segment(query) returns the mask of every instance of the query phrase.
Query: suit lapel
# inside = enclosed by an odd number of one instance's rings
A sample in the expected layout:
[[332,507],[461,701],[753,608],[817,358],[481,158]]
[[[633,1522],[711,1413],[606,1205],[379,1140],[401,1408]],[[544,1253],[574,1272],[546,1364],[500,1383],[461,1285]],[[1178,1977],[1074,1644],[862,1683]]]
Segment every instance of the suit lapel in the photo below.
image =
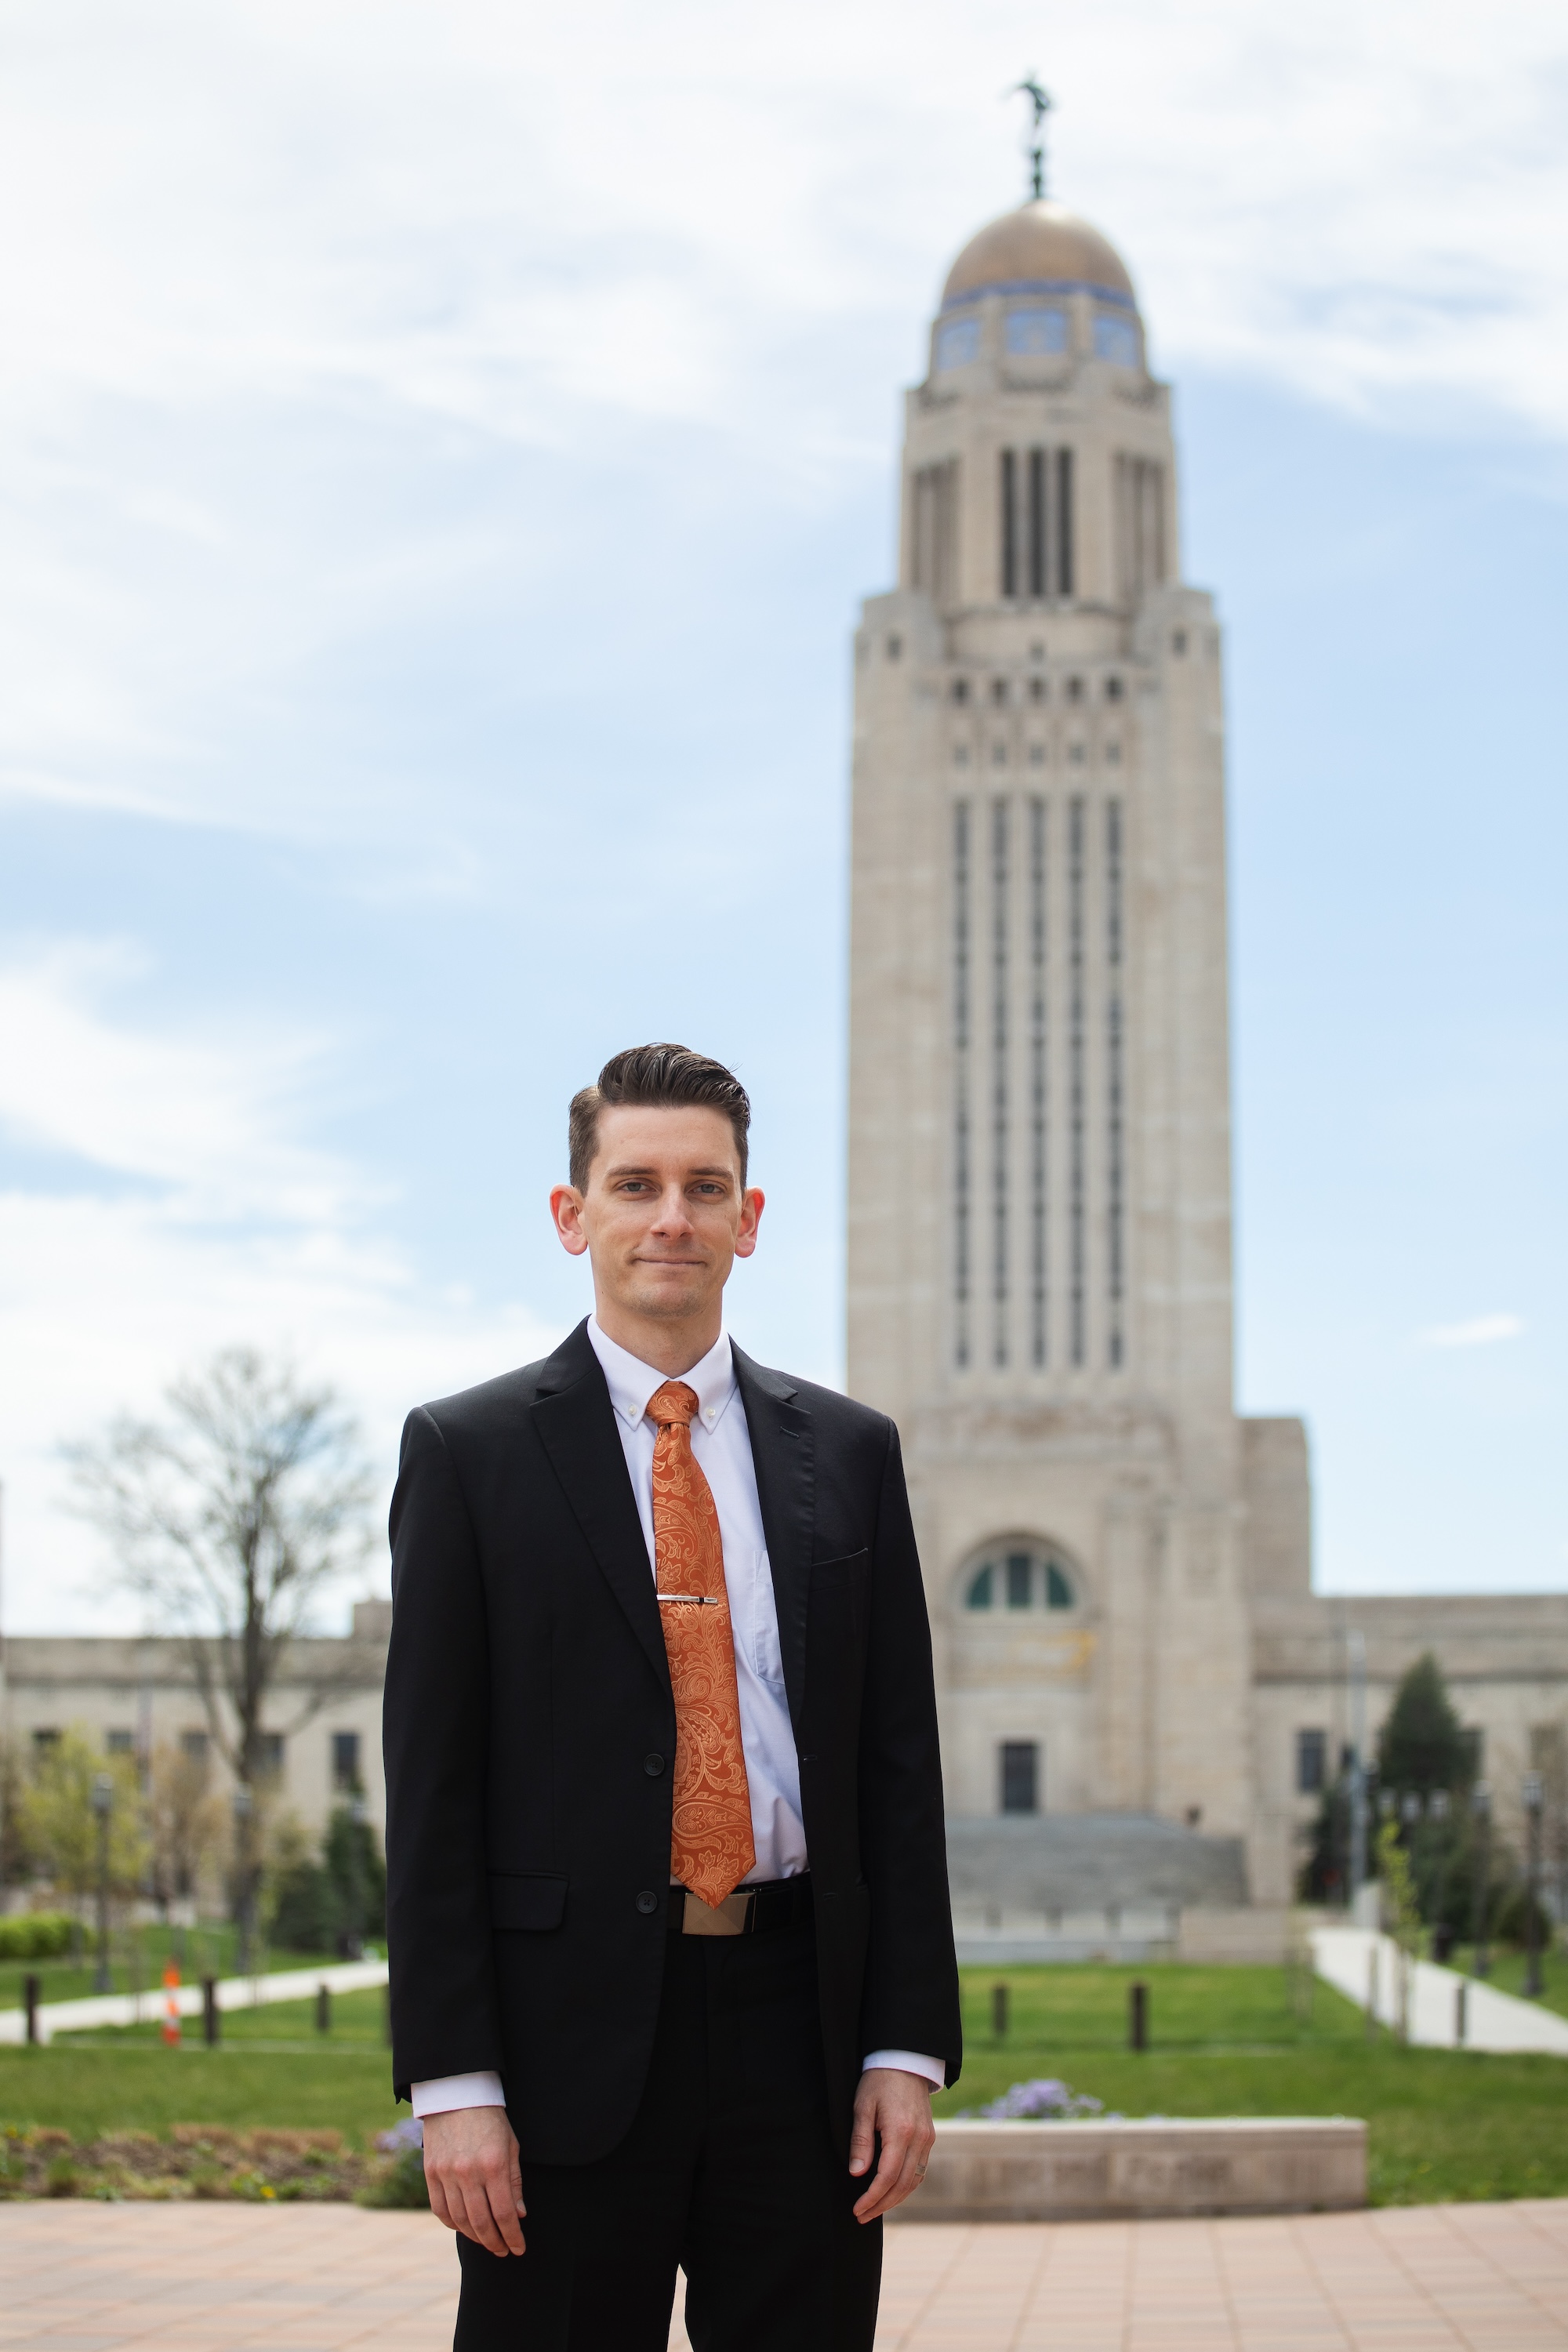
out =
[[664,1688],[668,1689],[668,1659],[644,1535],[604,1373],[586,1334],[585,1323],[577,1327],[548,1361],[540,1379],[541,1396],[530,1409],[537,1431],[584,1535]]
[[815,1525],[815,1433],[811,1415],[795,1402],[796,1387],[784,1376],[758,1366],[737,1347],[731,1349],[749,1431],[777,1614],[785,1688],[798,1743],[804,1720],[806,1621]]

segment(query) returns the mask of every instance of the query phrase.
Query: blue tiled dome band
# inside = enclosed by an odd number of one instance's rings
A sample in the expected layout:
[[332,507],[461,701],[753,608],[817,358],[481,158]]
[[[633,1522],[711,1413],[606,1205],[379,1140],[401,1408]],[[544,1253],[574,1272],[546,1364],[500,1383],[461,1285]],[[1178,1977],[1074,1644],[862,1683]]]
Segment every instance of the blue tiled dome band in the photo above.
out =
[[968,289],[943,301],[939,317],[993,296],[1004,297],[1087,294],[1097,300],[1136,314],[1136,303],[1122,290],[1084,281],[1054,279],[1000,281]]

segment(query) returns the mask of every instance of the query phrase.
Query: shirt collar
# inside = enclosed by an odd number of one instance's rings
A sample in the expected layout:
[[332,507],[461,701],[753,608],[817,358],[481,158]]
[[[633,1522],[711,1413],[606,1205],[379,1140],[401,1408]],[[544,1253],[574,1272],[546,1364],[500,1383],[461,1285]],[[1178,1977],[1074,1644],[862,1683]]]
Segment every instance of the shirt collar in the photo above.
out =
[[722,1329],[717,1342],[697,1364],[679,1375],[668,1375],[649,1366],[607,1337],[592,1315],[587,1321],[587,1335],[605,1376],[614,1410],[633,1429],[645,1418],[648,1402],[668,1379],[677,1376],[694,1391],[698,1399],[698,1412],[704,1428],[710,1430],[717,1425],[737,1388],[730,1339]]

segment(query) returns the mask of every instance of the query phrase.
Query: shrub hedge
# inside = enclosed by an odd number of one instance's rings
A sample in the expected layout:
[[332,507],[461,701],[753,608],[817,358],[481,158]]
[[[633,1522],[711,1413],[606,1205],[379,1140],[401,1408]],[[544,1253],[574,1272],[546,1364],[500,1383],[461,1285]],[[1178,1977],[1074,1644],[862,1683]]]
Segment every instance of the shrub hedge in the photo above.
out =
[[0,1916],[0,1961],[53,1958],[63,1956],[70,1949],[73,1924],[71,1917],[64,1913],[39,1912]]

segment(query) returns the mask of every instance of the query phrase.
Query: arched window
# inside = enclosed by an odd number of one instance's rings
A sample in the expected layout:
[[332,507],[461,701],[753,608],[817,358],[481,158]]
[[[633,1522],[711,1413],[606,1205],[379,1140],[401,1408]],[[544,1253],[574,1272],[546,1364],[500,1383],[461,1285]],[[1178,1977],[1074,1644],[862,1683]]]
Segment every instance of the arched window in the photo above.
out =
[[963,1587],[963,1605],[969,1611],[1068,1611],[1076,1605],[1077,1598],[1072,1574],[1059,1554],[1043,1545],[1017,1542],[999,1545],[969,1570]]

